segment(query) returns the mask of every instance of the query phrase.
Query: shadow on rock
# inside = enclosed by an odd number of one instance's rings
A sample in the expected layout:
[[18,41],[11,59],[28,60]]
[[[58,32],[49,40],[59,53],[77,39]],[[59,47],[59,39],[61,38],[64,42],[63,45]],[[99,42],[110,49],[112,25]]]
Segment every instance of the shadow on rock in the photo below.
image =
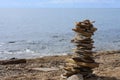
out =
[[120,80],[120,79],[118,79],[114,77],[110,77],[98,76],[93,76],[85,79],[86,80]]

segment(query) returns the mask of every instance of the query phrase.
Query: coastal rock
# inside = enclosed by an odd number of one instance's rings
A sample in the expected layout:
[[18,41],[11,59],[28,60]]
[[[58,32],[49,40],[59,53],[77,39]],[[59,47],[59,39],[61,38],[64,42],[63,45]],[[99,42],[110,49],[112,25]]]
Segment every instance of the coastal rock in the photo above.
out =
[[80,74],[75,74],[71,76],[66,80],[84,80],[82,75]]
[[10,41],[7,43],[15,43],[17,41]]
[[0,65],[4,65],[11,64],[15,64],[26,63],[27,62],[26,59],[18,59],[14,58],[16,59],[5,60],[1,60],[0,63]]

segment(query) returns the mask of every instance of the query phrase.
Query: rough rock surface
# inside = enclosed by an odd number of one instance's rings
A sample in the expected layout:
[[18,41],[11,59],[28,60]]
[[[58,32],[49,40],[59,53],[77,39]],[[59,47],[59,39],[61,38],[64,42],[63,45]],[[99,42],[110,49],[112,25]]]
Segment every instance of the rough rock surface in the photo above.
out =
[[80,74],[75,74],[69,77],[68,78],[67,80],[84,80],[82,75]]
[[[0,66],[0,80],[67,80],[65,79],[61,79],[61,74],[65,72],[63,71],[62,67],[65,65],[65,60],[66,58],[70,58],[71,56],[72,55],[69,55],[65,56],[51,56],[40,58],[32,59],[28,59],[27,58],[26,63],[13,64],[1,65]],[[103,52],[98,52],[94,54],[93,55],[94,58],[96,62],[100,63],[100,66],[94,69],[93,70],[93,71],[95,75],[93,76],[91,76],[85,79],[86,80],[120,80],[120,51],[101,51]],[[35,70],[31,70],[31,68],[52,68],[50,67],[55,67],[59,68],[59,70],[51,71],[48,72],[44,71]]]

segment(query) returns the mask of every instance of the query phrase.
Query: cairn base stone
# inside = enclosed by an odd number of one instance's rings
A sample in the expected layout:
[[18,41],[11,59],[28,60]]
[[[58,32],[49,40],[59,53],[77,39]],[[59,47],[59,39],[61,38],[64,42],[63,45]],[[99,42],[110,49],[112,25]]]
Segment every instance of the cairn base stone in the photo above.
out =
[[69,77],[68,78],[67,80],[84,80],[82,75],[80,74],[75,74]]

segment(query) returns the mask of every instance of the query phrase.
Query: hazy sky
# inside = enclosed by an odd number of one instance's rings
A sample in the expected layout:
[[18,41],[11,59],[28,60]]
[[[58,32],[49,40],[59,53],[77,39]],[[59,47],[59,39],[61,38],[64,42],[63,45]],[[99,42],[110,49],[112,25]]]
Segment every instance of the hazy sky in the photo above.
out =
[[18,7],[23,8],[52,8],[50,7],[55,8],[59,8],[57,7],[62,8],[98,8],[96,7],[105,8],[120,8],[120,0],[0,0],[0,7],[3,8],[15,7],[16,9],[16,7],[20,8]]

